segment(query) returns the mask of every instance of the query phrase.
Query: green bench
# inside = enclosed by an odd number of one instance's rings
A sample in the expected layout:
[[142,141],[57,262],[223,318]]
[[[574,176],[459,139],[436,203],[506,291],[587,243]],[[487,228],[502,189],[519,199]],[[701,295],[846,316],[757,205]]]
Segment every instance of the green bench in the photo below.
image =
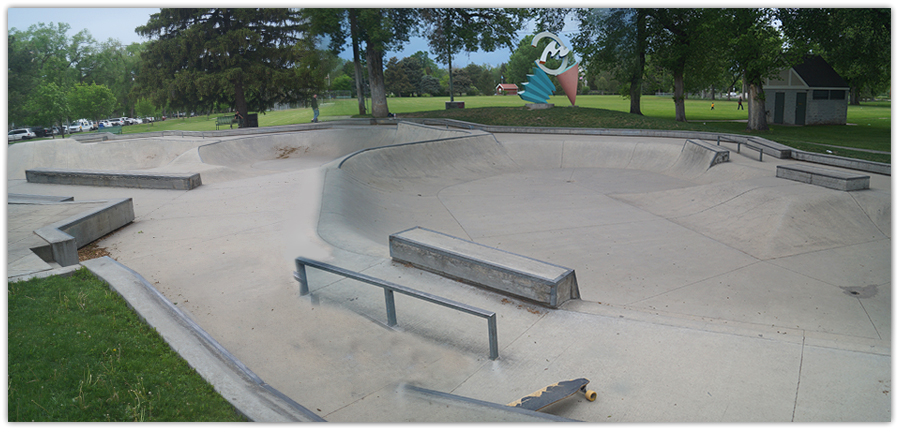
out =
[[235,117],[233,116],[221,116],[216,118],[216,130],[219,130],[219,126],[225,125],[229,125],[230,130],[235,122]]
[[122,126],[118,125],[120,126],[116,126],[102,127],[98,129],[98,133],[104,133],[121,134],[122,132]]

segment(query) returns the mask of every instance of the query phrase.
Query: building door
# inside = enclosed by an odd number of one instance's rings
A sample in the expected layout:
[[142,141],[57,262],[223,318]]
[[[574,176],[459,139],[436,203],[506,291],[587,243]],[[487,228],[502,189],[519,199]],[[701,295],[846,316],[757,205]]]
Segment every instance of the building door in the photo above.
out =
[[805,125],[806,105],[806,99],[807,93],[799,93],[798,91],[796,99],[795,120],[794,124],[799,125]]
[[778,124],[783,124],[784,112],[784,108],[785,92],[776,92],[775,96],[774,117],[773,123]]

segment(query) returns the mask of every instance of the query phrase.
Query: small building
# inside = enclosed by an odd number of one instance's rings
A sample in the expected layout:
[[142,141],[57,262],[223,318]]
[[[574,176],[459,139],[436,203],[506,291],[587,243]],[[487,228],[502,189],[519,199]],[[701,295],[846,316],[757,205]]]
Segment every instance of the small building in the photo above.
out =
[[781,72],[777,79],[767,79],[763,87],[766,97],[767,122],[777,124],[810,125],[844,125],[847,120],[849,85],[821,56],[808,56],[800,64]]
[[514,94],[518,94],[518,88],[516,84],[498,84],[496,88],[496,95],[506,95],[510,93]]

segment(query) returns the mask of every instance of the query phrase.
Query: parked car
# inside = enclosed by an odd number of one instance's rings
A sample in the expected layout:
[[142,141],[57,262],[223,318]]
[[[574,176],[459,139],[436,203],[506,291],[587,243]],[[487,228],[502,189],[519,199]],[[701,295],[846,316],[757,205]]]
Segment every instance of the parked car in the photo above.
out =
[[29,128],[23,128],[19,129],[15,129],[8,132],[8,141],[16,141],[26,139],[31,139],[36,138],[36,134]]
[[78,133],[83,132],[84,129],[82,124],[75,122],[77,123],[73,123],[67,127],[67,132],[71,134],[74,133]]
[[120,126],[125,126],[130,125],[130,123],[126,117],[117,117],[119,118],[115,118],[109,119],[112,121],[116,123]]
[[48,137],[52,136],[52,131],[51,129],[40,126],[35,126],[30,128],[37,138]]
[[127,118],[128,122],[133,125],[136,124],[142,124],[142,120],[139,118]]

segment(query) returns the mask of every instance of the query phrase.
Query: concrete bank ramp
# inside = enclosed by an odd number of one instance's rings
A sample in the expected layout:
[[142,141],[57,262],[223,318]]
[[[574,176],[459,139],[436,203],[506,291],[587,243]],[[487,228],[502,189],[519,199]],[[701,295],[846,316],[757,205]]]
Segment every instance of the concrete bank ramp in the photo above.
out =
[[68,138],[64,139],[16,143],[8,148],[7,157],[7,179],[25,179],[25,170],[40,167],[75,169],[118,170],[140,170],[156,168],[167,164],[188,150],[193,149],[210,140],[186,140],[166,138],[147,138],[128,140],[118,140],[95,143],[82,143]]
[[[663,175],[653,187],[642,186],[642,190],[658,191],[680,186],[689,186],[716,180],[763,176],[761,170],[751,168],[727,169],[732,163],[723,163],[711,167],[716,152],[679,139],[649,139],[633,137],[604,137],[565,135],[490,134],[474,130],[471,135],[366,149],[347,157],[327,171],[319,228],[320,234],[332,244],[362,253],[381,256],[389,234],[420,225],[458,236],[468,235],[439,196],[443,190],[469,182],[511,174],[579,169],[619,169]],[[478,191],[500,190],[495,194],[502,194],[503,188],[486,186]],[[548,216],[553,217],[552,208],[548,208]]]

